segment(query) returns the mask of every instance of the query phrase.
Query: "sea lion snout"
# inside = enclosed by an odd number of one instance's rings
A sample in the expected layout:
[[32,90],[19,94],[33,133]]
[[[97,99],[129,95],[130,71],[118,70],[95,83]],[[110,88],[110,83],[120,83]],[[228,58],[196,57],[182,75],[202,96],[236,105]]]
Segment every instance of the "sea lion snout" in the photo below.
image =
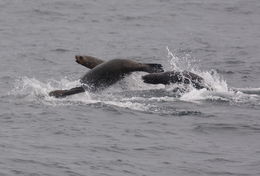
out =
[[142,78],[144,82],[145,83],[154,84],[158,84],[158,80],[156,75],[154,74],[149,74],[142,76]]
[[168,72],[164,72],[162,73],[153,73],[142,76],[142,78],[145,83],[154,84],[169,84],[170,75],[169,77]]

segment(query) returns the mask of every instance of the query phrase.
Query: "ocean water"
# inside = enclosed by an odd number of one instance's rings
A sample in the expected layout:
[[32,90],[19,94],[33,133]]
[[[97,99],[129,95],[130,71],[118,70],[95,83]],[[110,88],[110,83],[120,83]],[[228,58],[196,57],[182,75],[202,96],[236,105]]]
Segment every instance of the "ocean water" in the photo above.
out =
[[[119,176],[123,175],[130,176],[254,176],[260,175],[260,31],[260,0],[217,0],[127,0],[72,0],[0,0],[0,87],[0,176]],[[145,72],[134,73],[120,82],[101,92],[95,93],[88,92],[60,99],[49,97],[48,91],[71,88],[79,84],[79,78],[89,70],[77,64],[74,55],[90,55],[106,60],[117,58],[126,58],[148,63],[152,62],[161,63],[165,70],[190,70],[203,77],[212,90],[197,90],[191,87],[185,92],[175,92],[176,88],[184,85],[149,85],[142,82],[141,77]]]

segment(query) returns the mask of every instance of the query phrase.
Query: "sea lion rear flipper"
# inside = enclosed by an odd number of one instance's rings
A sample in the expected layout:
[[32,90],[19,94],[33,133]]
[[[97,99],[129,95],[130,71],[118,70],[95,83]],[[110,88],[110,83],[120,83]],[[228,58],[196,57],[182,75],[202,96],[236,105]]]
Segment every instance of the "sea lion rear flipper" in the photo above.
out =
[[148,72],[149,73],[155,73],[164,72],[163,67],[161,64],[153,63],[145,63],[146,67],[147,66],[144,71]]
[[75,94],[84,92],[85,91],[83,87],[77,87],[67,90],[59,90],[51,91],[49,94],[49,96],[52,96],[56,98],[61,98],[66,97],[66,96]]
[[104,62],[103,60],[90,56],[82,56],[76,55],[75,58],[77,63],[78,63],[90,69],[91,69]]

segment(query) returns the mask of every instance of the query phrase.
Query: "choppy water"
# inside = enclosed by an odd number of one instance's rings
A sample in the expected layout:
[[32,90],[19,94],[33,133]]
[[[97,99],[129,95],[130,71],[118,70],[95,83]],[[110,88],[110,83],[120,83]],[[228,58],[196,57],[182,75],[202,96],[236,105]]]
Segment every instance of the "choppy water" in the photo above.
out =
[[[0,176],[19,175],[61,176],[112,175],[138,175],[219,176],[260,176],[260,58],[260,4],[258,0],[209,1],[199,0],[146,0],[141,1],[133,0],[126,1],[114,0],[88,0],[47,0],[43,1],[23,0],[0,0],[0,56],[1,60],[0,71],[0,108]],[[141,82],[141,76],[145,73],[135,73],[119,83],[102,92],[95,94],[87,92],[62,99],[57,99],[47,96],[48,92],[55,89],[70,88],[79,84],[78,78],[88,70],[74,62],[74,55],[80,54],[92,55],[107,60],[115,58],[129,58],[144,62],[157,62],[164,65],[165,70],[177,69],[193,71],[202,76],[213,89],[212,91],[191,89],[186,93],[174,92],[176,85],[149,85]]]

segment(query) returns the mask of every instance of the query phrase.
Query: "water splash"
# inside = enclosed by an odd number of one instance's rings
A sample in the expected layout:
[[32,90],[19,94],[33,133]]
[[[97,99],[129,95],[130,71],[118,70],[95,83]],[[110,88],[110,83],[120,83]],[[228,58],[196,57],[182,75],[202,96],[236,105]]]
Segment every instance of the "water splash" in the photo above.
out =
[[66,77],[60,80],[61,81],[53,80],[49,80],[45,83],[40,81],[35,78],[22,77],[18,79],[15,82],[13,90],[10,91],[9,94],[17,95],[34,96],[47,96],[49,92],[55,88],[56,89],[68,89],[80,85],[79,80],[75,81],[71,81],[66,78]]
[[167,47],[166,46],[167,54],[168,61],[170,65],[170,70],[180,71],[189,70],[187,71],[197,70],[198,66],[195,64],[197,61],[196,59],[192,58],[190,54],[186,53],[182,53],[182,56],[178,56],[178,52],[174,50],[175,51],[172,51]]
[[[167,48],[168,56],[170,65],[172,70],[183,71],[185,70],[190,71],[202,77],[205,81],[205,83],[211,90],[202,89],[198,90],[190,85],[186,87],[186,91],[180,94],[180,100],[184,101],[193,102],[197,102],[202,100],[225,101],[233,103],[244,103],[253,101],[257,101],[256,95],[247,95],[250,94],[257,94],[260,92],[260,88],[248,89],[235,89],[229,88],[227,83],[222,76],[219,75],[215,70],[205,71],[200,70],[196,64],[193,64],[194,60],[189,56],[182,57],[178,57],[176,53],[170,51],[168,47]],[[175,85],[171,85],[167,88],[170,90],[171,88],[174,89],[176,88],[176,83]],[[181,84],[177,87],[186,86]]]
[[91,104],[95,104],[98,106],[110,106],[110,105],[123,108],[127,108],[135,110],[145,111],[150,106],[136,102],[132,102],[128,100],[121,97],[117,97],[113,95],[113,92],[122,91],[122,87],[120,86],[124,83],[119,83],[111,88],[110,89],[114,90],[109,94],[105,93],[110,90],[108,90],[102,93],[95,94],[95,93],[86,92],[82,94],[75,95],[63,98],[57,98],[51,97],[47,94],[51,91],[59,89],[68,89],[79,86],[81,82],[78,80],[74,81],[67,79],[69,78],[64,78],[60,80],[49,80],[45,82],[40,81],[34,78],[23,77],[16,80],[13,89],[9,93],[9,95],[12,95],[18,98],[26,99],[27,101],[31,101],[46,104],[46,105],[59,106],[78,104],[83,104],[87,105]]

